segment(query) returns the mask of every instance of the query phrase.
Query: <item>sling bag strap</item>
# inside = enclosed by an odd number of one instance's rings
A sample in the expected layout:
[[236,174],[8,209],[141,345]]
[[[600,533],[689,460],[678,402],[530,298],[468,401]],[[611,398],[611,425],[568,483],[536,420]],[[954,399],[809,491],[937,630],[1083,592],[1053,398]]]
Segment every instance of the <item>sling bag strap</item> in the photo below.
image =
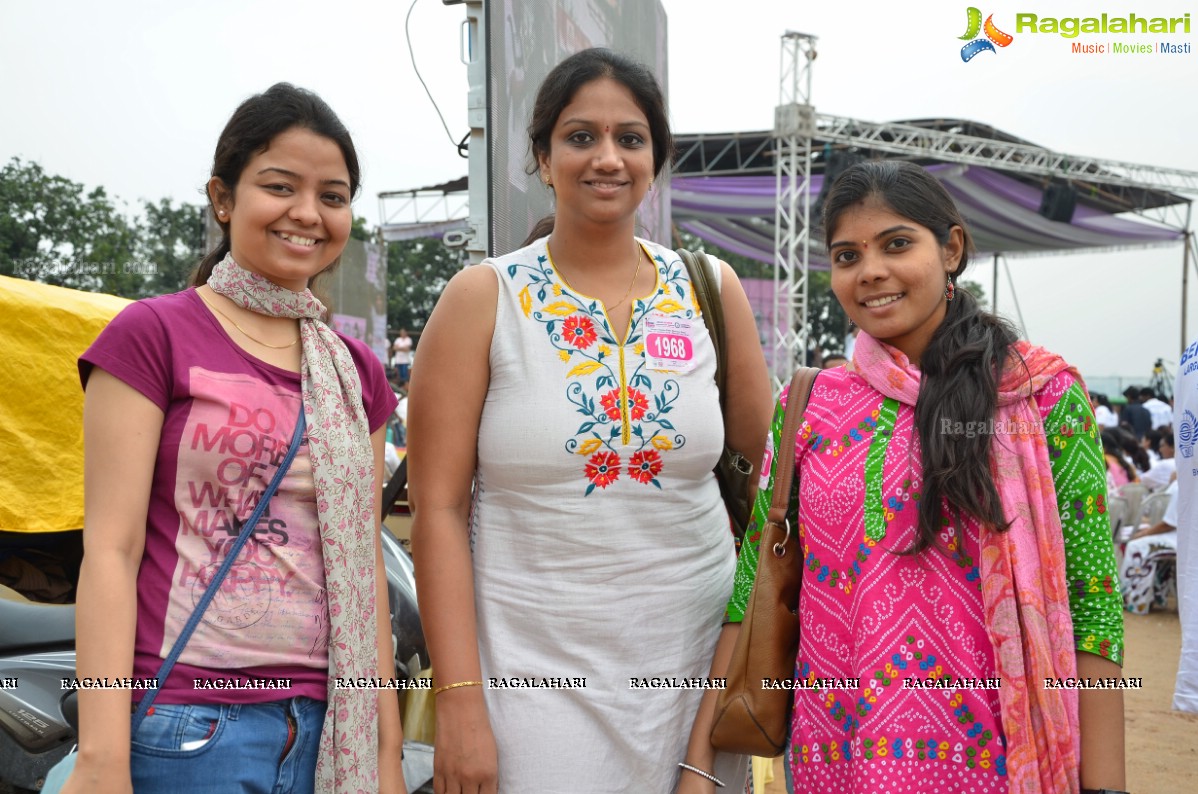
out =
[[[252,513],[243,525],[237,538],[226,553],[226,557],[218,569],[161,666],[156,677],[159,686],[163,686],[187,643],[231,568],[250,537],[296,455],[303,439],[306,427],[305,413],[301,407],[289,449]],[[149,689],[140,701],[132,723],[132,732],[135,733],[151,707],[157,695],[157,689]]]

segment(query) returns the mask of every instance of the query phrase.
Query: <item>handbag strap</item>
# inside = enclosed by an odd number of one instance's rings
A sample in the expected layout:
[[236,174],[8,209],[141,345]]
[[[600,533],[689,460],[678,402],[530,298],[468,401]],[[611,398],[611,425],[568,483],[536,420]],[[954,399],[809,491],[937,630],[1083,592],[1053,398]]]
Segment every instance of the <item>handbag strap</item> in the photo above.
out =
[[800,367],[793,376],[789,388],[779,448],[774,453],[776,457],[773,497],[768,516],[768,522],[785,530],[785,539],[775,546],[774,553],[782,557],[791,534],[787,519],[789,511],[795,460],[793,444],[815,380],[819,370],[808,367]]
[[[224,560],[212,579],[157,673],[156,679],[160,685],[164,684],[179,657],[238,556],[250,537],[296,455],[301,444],[306,427],[305,413],[301,406],[289,449],[252,513],[243,525],[237,538],[228,549]],[[135,733],[151,707],[157,695],[158,689],[149,689],[140,701],[133,719],[131,731]]]
[[718,388],[721,411],[726,410],[726,369],[727,353],[725,341],[725,326],[722,303],[716,285],[714,271],[715,266],[704,252],[694,252],[681,248],[677,252],[685,264],[703,320],[707,328],[716,353],[716,367],[715,378]]

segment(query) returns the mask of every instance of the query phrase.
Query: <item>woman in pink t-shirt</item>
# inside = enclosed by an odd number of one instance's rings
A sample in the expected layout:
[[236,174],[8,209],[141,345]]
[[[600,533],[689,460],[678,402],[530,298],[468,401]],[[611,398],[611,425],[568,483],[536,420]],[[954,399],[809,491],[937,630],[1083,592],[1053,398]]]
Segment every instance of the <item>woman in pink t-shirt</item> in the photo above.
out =
[[302,411],[307,427],[298,453],[170,673],[156,683],[153,704],[142,719],[130,719],[145,691],[81,691],[79,751],[66,792],[280,792],[405,791],[401,766],[402,735],[394,689],[341,688],[340,679],[390,679],[395,675],[378,528],[384,425],[395,404],[380,361],[363,344],[336,333],[324,322],[328,312],[310,289],[317,277],[335,267],[349,236],[360,173],[352,138],[333,112],[316,94],[280,83],[240,104],[218,140],[207,196],[224,239],[201,263],[188,290],[133,303],[114,320],[79,361],[85,388],[85,549],[78,596],[78,676],[113,680],[153,678],[284,458]]

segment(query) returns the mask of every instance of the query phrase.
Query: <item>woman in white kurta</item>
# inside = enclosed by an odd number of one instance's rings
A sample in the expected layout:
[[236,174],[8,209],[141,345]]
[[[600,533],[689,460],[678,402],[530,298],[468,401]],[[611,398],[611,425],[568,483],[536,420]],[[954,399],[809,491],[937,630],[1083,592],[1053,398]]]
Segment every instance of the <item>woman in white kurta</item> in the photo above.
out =
[[454,277],[421,338],[427,363],[413,379],[410,401],[409,461],[414,515],[413,537],[422,611],[438,695],[436,789],[451,792],[711,792],[716,778],[743,785],[743,760],[717,757],[708,740],[715,693],[702,682],[722,676],[733,635],[720,629],[734,571],[734,540],[712,471],[725,442],[751,459],[763,449],[771,407],[768,383],[750,308],[735,275],[723,264],[719,276],[729,345],[728,410],[722,417],[714,377],[714,351],[683,264],[673,251],[634,237],[636,209],[671,154],[671,139],[659,88],[647,69],[604,50],[586,50],[559,64],[540,88],[529,132],[539,174],[557,200],[551,235]]

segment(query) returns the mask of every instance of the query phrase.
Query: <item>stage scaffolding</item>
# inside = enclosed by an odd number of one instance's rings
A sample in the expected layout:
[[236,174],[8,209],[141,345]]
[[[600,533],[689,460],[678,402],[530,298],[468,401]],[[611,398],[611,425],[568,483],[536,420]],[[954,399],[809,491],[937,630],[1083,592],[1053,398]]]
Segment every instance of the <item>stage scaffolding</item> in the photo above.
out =
[[[775,323],[774,380],[779,384],[787,381],[795,365],[805,359],[808,339],[807,302],[813,199],[810,193],[811,174],[824,171],[828,154],[836,150],[854,152],[863,157],[906,157],[922,164],[951,163],[980,166],[1046,186],[1051,182],[1068,184],[1083,202],[1111,213],[1129,213],[1184,234],[1183,285],[1190,267],[1198,268],[1191,222],[1191,202],[1198,193],[1198,172],[1058,152],[1020,140],[980,123],[956,119],[873,122],[815,112],[812,91],[816,36],[788,31],[782,37],[780,97],[773,131],[679,135],[672,175],[699,176],[774,174],[778,198],[775,214],[775,313],[782,323]],[[459,246],[468,239],[481,239],[478,208],[470,207],[464,179],[429,188],[379,194],[383,239],[445,234],[448,244]],[[1187,332],[1183,289],[1182,304],[1183,348]],[[478,107],[477,91],[471,92],[471,109]],[[473,169],[472,179],[490,178]]]

